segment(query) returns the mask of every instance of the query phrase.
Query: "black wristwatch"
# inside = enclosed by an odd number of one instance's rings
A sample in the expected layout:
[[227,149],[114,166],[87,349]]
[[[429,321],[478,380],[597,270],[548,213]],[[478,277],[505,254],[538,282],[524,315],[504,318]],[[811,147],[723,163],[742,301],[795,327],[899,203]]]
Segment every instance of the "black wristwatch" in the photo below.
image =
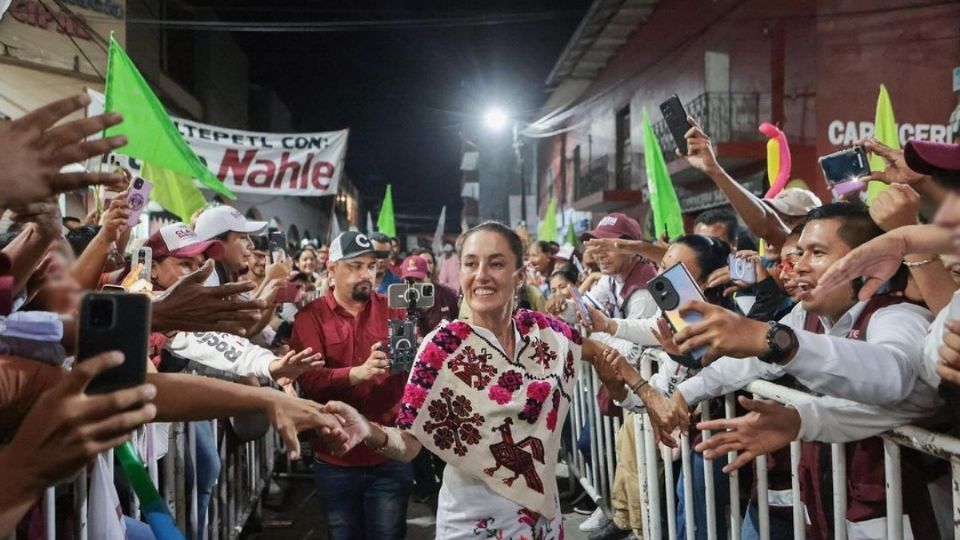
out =
[[770,327],[766,335],[766,339],[769,351],[757,358],[764,362],[776,364],[781,364],[791,357],[793,352],[798,348],[798,341],[795,332],[788,326],[775,322],[770,322]]

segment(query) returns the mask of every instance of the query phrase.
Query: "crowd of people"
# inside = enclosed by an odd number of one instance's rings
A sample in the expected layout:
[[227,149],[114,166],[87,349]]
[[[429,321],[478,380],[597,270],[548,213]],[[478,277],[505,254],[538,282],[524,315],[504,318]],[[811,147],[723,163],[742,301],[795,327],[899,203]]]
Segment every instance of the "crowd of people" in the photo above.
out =
[[[955,429],[960,392],[960,303],[953,307],[960,222],[960,145],[910,141],[901,152],[870,139],[861,143],[887,164],[871,178],[889,186],[868,206],[855,199],[824,203],[810,191],[793,187],[765,200],[748,191],[719,166],[711,140],[691,117],[685,158],[725,194],[731,207],[699,214],[688,235],[652,242],[637,219],[617,212],[603,217],[573,245],[533,239],[525,229],[488,221],[465,232],[438,253],[423,247],[403,255],[398,240],[378,233],[343,232],[327,246],[309,242],[279,250],[267,241],[268,223],[249,220],[230,206],[209,206],[187,223],[168,223],[140,241],[130,238],[126,173],[61,172],[62,167],[116,150],[126,142],[123,135],[87,142],[86,137],[123,121],[116,113],[66,121],[88,98],[63,99],[0,126],[0,201],[6,229],[0,236],[0,431],[6,444],[0,447],[0,534],[38,535],[38,500],[45,489],[78,474],[105,475],[103,453],[127,441],[141,441],[144,425],[165,434],[170,422],[190,422],[196,451],[187,468],[195,487],[199,538],[221,466],[218,448],[224,438],[258,438],[257,424],[272,424],[293,460],[301,454],[299,431],[310,441],[318,504],[332,540],[405,538],[408,500],[427,502],[437,510],[437,538],[563,538],[556,466],[572,452],[592,453],[589,419],[572,438],[567,413],[584,370],[594,370],[604,388],[595,398],[603,415],[623,417],[608,513],[599,506],[581,526],[595,540],[640,536],[643,493],[637,478],[635,414],[648,414],[658,442],[676,448],[681,434],[694,442],[692,479],[676,466],[677,532],[684,538],[690,513],[694,538],[707,538],[706,461],[712,459],[717,537],[728,537],[729,474],[739,474],[745,503],[742,538],[759,538],[755,458],[767,454],[771,537],[793,538],[793,506],[802,506],[808,538],[831,538],[836,521],[845,521],[848,538],[886,538],[883,432],[913,422],[948,433]],[[130,360],[115,352],[76,360],[80,300],[86,291],[120,289],[150,296],[149,337],[145,383],[104,393],[85,391],[96,375]],[[929,485],[951,474],[914,452],[903,450],[904,537],[941,538]],[[417,357],[401,370],[395,361],[391,328],[410,314],[387,300],[392,286],[432,291],[433,305],[416,309]],[[675,265],[683,266],[704,296],[679,306],[680,315],[699,314],[681,328],[668,323],[647,285]],[[107,537],[154,538],[151,528],[131,514],[126,484],[108,482],[109,498],[126,513],[90,526]],[[803,392],[791,405],[739,396],[740,417],[724,419],[720,398],[757,380],[770,380]],[[84,219],[60,215],[57,195],[95,185],[109,186],[121,194]],[[829,443],[846,442],[847,516],[832,515]],[[800,439],[800,500],[792,499],[789,443]],[[754,280],[731,274],[732,260],[752,267]],[[160,459],[167,449],[139,446],[145,460]],[[149,267],[136,256],[140,244],[151,249]],[[654,366],[651,378],[640,376],[645,361]],[[934,217],[919,210],[938,205]]]

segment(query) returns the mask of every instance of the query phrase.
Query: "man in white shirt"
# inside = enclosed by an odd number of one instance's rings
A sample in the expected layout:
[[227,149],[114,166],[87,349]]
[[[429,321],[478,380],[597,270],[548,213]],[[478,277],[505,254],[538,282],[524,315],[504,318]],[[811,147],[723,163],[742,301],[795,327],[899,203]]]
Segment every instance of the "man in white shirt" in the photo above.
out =
[[[857,300],[851,283],[814,296],[811,292],[826,269],[860,243],[877,234],[865,227],[869,216],[862,210],[859,217],[833,215],[853,208],[841,202],[814,210],[798,244],[800,255],[796,266],[802,302],[777,325],[768,325],[704,303],[692,307],[706,318],[674,336],[683,352],[707,346],[706,359],[723,356],[677,387],[680,395],[690,404],[740,389],[756,379],[771,380],[786,374],[792,375],[811,390],[831,397],[803,399],[791,411],[778,411],[781,420],[794,431],[780,437],[828,441],[860,439],[886,430],[884,419],[903,423],[932,414],[940,406],[935,375],[922,358],[923,339],[932,316],[926,309],[905,302],[881,308],[872,315],[864,341],[845,338],[866,304]],[[803,330],[807,312],[820,318],[825,334],[817,334]],[[745,452],[731,467],[740,466],[756,456]],[[855,220],[860,221],[860,230],[842,225]],[[857,422],[843,422],[838,415],[854,417]],[[712,448],[723,441],[722,437],[704,448]],[[707,456],[721,455],[716,449]]]
[[[874,283],[884,282],[893,270],[891,263],[913,253],[954,253],[960,226],[960,145],[910,141],[903,152],[886,151],[883,156],[888,163],[885,181],[910,184],[927,183],[932,179],[947,191],[933,225],[897,228],[859,247],[838,261],[822,279],[821,289],[829,290],[837,283],[842,283],[861,276]],[[830,397],[809,397],[785,407],[772,402],[749,402],[752,418],[750,423],[738,419],[711,422],[709,429],[736,429],[708,442],[709,452],[719,455],[731,446],[748,442],[744,463],[757,453],[756,448],[774,449],[783,447],[796,438],[829,442],[846,442],[878,434],[928,415],[908,407],[867,405]],[[949,308],[941,311],[926,334],[920,370],[921,388],[941,386],[941,394],[948,397],[957,387],[946,381],[953,380],[960,384],[960,362],[953,364],[960,356],[960,332],[955,333],[947,328]]]

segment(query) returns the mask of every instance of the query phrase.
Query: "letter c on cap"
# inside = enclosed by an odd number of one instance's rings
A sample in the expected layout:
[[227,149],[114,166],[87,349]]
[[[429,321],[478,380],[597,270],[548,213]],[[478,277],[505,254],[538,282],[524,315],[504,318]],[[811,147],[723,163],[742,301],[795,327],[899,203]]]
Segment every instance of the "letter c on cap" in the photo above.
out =
[[355,240],[357,244],[361,247],[366,248],[371,247],[370,240],[363,234],[358,234]]

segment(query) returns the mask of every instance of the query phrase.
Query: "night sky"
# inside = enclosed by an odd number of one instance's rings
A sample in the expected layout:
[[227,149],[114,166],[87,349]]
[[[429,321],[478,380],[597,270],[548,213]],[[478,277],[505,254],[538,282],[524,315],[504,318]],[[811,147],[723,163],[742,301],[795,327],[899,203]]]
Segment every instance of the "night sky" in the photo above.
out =
[[[507,24],[474,24],[443,28],[382,28],[336,33],[235,33],[249,55],[251,83],[273,88],[291,111],[296,131],[316,131],[351,128],[346,170],[363,193],[364,204],[378,206],[387,182],[392,183],[396,213],[437,216],[442,205],[448,205],[448,230],[459,223],[461,134],[475,130],[485,108],[497,102],[520,114],[535,112],[546,98],[545,79],[589,5],[589,0],[526,0],[471,2],[344,1],[247,3],[230,0],[231,7],[216,6],[222,20],[275,21],[387,20],[462,17],[498,18],[535,13],[541,20]],[[422,221],[421,229],[432,230],[436,222]]]

